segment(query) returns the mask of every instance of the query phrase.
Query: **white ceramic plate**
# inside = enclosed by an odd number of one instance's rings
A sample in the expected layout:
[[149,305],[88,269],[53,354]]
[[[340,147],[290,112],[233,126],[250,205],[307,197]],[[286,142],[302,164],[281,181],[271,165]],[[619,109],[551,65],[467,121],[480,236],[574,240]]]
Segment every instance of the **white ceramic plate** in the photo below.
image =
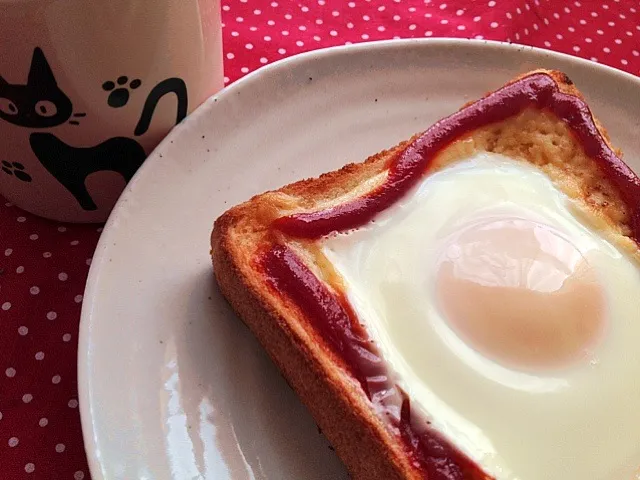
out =
[[318,51],[281,61],[255,72],[211,99],[172,132],[147,161],[123,194],[103,233],[92,265],[83,305],[79,351],[79,383],[85,443],[93,479],[196,479],[345,480],[345,470],[317,429],[313,421],[245,327],[234,316],[215,288],[209,257],[209,236],[213,220],[225,209],[257,193],[361,159],[406,138],[519,73],[538,67],[563,69],[574,80],[611,133],[613,142],[623,148],[630,166],[640,172],[640,145],[637,140],[640,117],[640,80],[630,75],[571,57],[521,46],[460,40],[420,40],[376,43]]

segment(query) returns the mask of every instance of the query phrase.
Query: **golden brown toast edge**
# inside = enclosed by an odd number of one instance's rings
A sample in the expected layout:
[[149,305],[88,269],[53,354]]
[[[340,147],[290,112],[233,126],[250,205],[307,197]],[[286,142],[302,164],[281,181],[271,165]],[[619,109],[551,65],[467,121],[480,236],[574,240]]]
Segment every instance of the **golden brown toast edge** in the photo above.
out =
[[[268,226],[274,219],[289,213],[313,210],[346,196],[360,193],[359,186],[384,172],[390,160],[417,136],[370,157],[362,163],[345,165],[342,169],[324,174],[317,178],[299,181],[272,192],[267,192],[229,210],[216,220],[211,238],[213,265],[217,281],[223,294],[240,317],[249,327],[309,410],[355,479],[372,480],[415,479],[422,478],[421,472],[409,462],[403,446],[373,411],[363,391],[319,336],[306,326],[296,306],[274,294],[259,271],[254,268],[254,256],[259,247],[274,241]],[[637,245],[628,237],[627,212],[616,190],[601,173],[593,161],[584,159],[574,152],[568,165],[538,165],[565,193],[582,205],[598,227],[608,231],[617,243],[631,252],[637,253]],[[457,160],[473,149],[489,149],[511,154],[509,143],[500,141],[511,124],[484,127],[455,143],[446,153],[438,156],[437,169]],[[530,112],[509,120],[516,131],[542,126],[560,130],[552,134],[562,136],[562,128],[539,112]],[[558,85],[561,91],[583,99],[581,94],[564,73],[537,69],[513,80],[540,72],[550,75]],[[612,148],[606,130],[593,118],[605,142]],[[528,152],[517,152],[521,157],[529,155],[533,158],[540,153],[532,150]],[[559,145],[557,149],[566,148],[575,149],[576,145]]]

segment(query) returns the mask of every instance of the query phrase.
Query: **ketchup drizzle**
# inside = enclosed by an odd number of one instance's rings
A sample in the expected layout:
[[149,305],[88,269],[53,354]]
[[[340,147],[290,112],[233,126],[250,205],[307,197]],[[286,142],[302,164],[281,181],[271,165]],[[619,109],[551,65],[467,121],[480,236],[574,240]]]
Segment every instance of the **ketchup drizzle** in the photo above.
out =
[[527,107],[536,107],[550,111],[566,123],[582,145],[587,155],[594,159],[619,190],[626,205],[632,210],[631,221],[632,235],[636,242],[640,242],[640,181],[630,168],[607,146],[594,124],[588,107],[580,98],[560,92],[556,83],[549,75],[541,73],[526,77],[508,85],[435,124],[397,155],[389,170],[386,180],[378,187],[364,196],[322,211],[296,214],[274,220],[273,227],[288,235],[301,238],[316,239],[334,232],[357,228],[372,220],[378,213],[392,205],[416,184],[430,167],[433,158],[443,149],[466,133],[517,114]]

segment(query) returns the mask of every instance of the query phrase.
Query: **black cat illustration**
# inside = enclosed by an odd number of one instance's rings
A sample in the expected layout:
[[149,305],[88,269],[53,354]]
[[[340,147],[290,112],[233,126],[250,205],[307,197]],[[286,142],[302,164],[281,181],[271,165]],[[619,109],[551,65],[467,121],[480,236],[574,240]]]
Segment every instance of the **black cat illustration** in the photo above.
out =
[[[84,210],[90,211],[98,209],[85,186],[86,178],[97,171],[113,171],[118,173],[128,182],[147,156],[141,145],[135,139],[124,137],[115,137],[94,146],[75,147],[66,143],[52,133],[32,132],[29,138],[30,147],[42,165],[73,195]],[[67,123],[79,126],[79,119],[85,117],[86,113],[73,113],[73,104],[69,97],[58,87],[55,77],[41,48],[35,48],[26,85],[10,84],[0,76],[0,118],[13,124],[34,129],[54,127]],[[136,136],[144,134],[148,129],[159,101],[169,93],[175,94],[178,100],[177,107],[176,123],[182,121],[187,114],[188,104],[186,83],[178,78],[170,78],[158,83],[150,92],[144,105],[142,113],[134,132]]]
[[122,175],[127,183],[144,161],[146,156],[145,152],[139,143],[132,139],[124,137],[115,137],[93,147],[71,147],[50,133],[40,132],[30,134],[30,144],[33,151],[44,167],[73,195],[84,210],[91,211],[98,209],[86,188],[85,181],[88,176],[98,171],[114,171]]
[[85,117],[84,113],[73,114],[72,102],[58,86],[52,71],[41,49],[35,47],[26,85],[10,84],[0,75],[0,118],[16,125],[32,128],[46,128],[60,125],[68,121],[72,124],[78,124],[77,120],[69,120],[73,117]]

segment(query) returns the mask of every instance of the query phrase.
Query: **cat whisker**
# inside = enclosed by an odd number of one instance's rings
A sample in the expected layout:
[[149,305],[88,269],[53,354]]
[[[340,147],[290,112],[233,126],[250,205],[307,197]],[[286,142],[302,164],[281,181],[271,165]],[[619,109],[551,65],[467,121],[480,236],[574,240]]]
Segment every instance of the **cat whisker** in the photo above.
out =
[[74,113],[73,116],[76,117],[85,117],[86,115],[86,113]]
[[69,120],[69,122],[68,123],[72,125],[79,125],[81,124],[77,121],[73,120]]

